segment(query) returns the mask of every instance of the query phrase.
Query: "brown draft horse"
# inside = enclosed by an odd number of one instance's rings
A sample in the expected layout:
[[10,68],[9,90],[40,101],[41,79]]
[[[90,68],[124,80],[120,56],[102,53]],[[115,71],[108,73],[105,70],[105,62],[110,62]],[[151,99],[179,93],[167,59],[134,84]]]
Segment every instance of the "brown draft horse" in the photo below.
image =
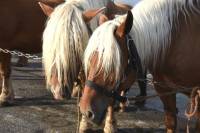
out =
[[[47,15],[50,15],[43,36],[43,61],[45,73],[47,84],[56,98],[60,98],[66,89],[61,86],[67,86],[68,90],[71,90],[73,86],[73,82],[77,79],[82,67],[82,56],[90,36],[93,30],[98,27],[99,23],[99,17],[97,16],[102,10],[111,0],[78,0],[80,1],[75,0],[71,0],[64,3],[58,6],[51,12],[51,7],[46,6],[42,6]],[[84,132],[88,129],[90,125],[85,119],[85,117],[82,117],[79,130],[80,132]],[[82,82],[85,79],[83,73]]]
[[[126,43],[132,39],[128,39],[126,35],[129,33],[135,43],[136,48],[142,61],[143,67],[146,67],[150,71],[154,78],[154,85],[157,92],[159,94],[164,106],[165,114],[165,122],[167,133],[175,133],[177,124],[176,113],[177,115],[176,104],[176,94],[166,95],[161,95],[178,89],[185,91],[183,93],[189,96],[193,90],[189,89],[185,90],[185,88],[200,87],[200,63],[198,60],[200,56],[200,6],[200,0],[152,0],[150,3],[148,0],[144,0],[133,9],[132,9],[133,15],[130,11],[125,19],[123,16],[121,25],[117,20],[107,22],[100,26],[93,34],[90,39],[85,52],[84,63],[85,61],[85,71],[87,79],[83,94],[80,103],[80,108],[83,115],[90,121],[97,124],[101,124],[105,114],[105,110],[109,107],[112,111],[112,105],[114,100],[120,100],[120,99],[116,85],[122,80],[124,72],[128,63],[128,48]],[[199,110],[199,103],[196,106],[196,114],[199,121],[200,117]],[[199,96],[199,89],[196,89],[191,95],[196,94],[195,98]],[[198,120],[197,124],[198,129],[197,132],[200,132],[200,123]],[[114,116],[111,114],[110,118],[107,122],[111,122]],[[200,102],[198,97],[197,102]]]
[[[127,80],[124,80],[123,84],[120,84],[121,92],[121,96],[125,96],[127,91],[129,91],[129,90],[135,81],[136,80],[132,77],[135,77],[135,71],[137,76],[138,85],[140,89],[140,94],[136,96],[138,97],[141,96],[145,96],[147,95],[146,90],[147,81],[146,79],[147,71],[142,69],[142,65],[140,60],[141,59],[137,58],[133,61],[133,59],[131,63],[129,60],[129,65],[127,71],[125,75]],[[107,6],[107,7],[109,11],[106,13],[100,16],[100,24],[101,24],[109,20],[110,20],[114,19],[116,14],[119,15],[125,14],[125,13],[133,8],[134,7],[128,6],[130,5],[119,4],[109,3]],[[126,103],[121,103],[119,104],[120,108],[119,112],[124,112],[126,108]],[[142,106],[145,104],[145,100],[143,100],[135,102],[136,105],[138,105],[138,107]]]
[[[46,19],[46,17],[42,11],[41,10],[38,4],[38,0],[4,0],[0,2],[0,48],[3,49],[13,50],[17,50],[28,53],[38,53],[42,52],[42,47],[41,38],[45,23]],[[14,94],[10,80],[10,75],[11,71],[10,64],[11,55],[0,52],[0,105],[3,105],[14,98]],[[61,0],[40,0],[43,2],[50,5],[55,6],[60,3],[65,1]]]
[[[88,15],[92,18],[88,19],[85,19],[86,9],[94,8],[98,8],[104,5],[106,7],[110,0],[99,1],[89,0],[81,0],[79,1],[70,1],[60,5],[53,11],[49,6],[43,6],[43,10],[48,12],[45,13],[50,16],[45,29],[43,36],[43,62],[45,70],[45,74],[47,81],[47,85],[51,87],[51,91],[55,94],[59,94],[56,98],[59,98],[65,90],[60,86],[66,86],[71,90],[73,82],[77,79],[79,73],[82,66],[82,56],[90,36],[92,29],[97,28],[99,22],[98,17],[94,20],[95,24],[92,28],[92,23],[90,20],[102,10],[93,10],[92,14]],[[80,126],[80,130],[83,131],[88,128],[88,123],[82,118]],[[104,129],[109,133],[110,127],[111,122],[107,127],[107,123]],[[110,14],[110,9],[106,13]],[[89,3],[86,6],[85,3]],[[48,11],[49,8],[52,11]],[[84,80],[84,74],[83,77],[83,82]]]

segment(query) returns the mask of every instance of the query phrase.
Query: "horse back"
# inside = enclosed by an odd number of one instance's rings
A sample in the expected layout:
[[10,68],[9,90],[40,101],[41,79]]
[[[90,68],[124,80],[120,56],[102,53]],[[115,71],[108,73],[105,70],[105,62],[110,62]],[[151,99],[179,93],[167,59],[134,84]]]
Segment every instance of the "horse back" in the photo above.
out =
[[15,49],[23,51],[26,51],[33,48],[33,52],[37,52],[36,51],[40,52],[41,50],[41,38],[46,18],[42,11],[41,10],[37,2],[37,0],[2,0],[0,3],[0,46],[4,48],[11,49]]

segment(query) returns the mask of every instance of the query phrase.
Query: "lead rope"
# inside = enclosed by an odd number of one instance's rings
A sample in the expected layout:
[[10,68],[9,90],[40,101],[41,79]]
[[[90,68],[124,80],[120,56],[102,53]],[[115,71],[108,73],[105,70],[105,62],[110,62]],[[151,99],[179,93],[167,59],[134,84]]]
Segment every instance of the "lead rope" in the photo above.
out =
[[79,133],[80,128],[79,130],[80,126],[80,109],[79,105],[80,99],[80,87],[78,87],[78,92],[77,105],[77,112],[78,116],[77,121],[77,126],[76,133]]
[[192,117],[196,114],[198,107],[198,96],[195,96],[195,104],[193,103],[192,102],[190,106],[190,110],[188,113],[186,110],[185,114],[187,118],[187,133],[190,133],[190,129],[189,124]]
[[190,129],[189,125],[191,118],[195,116],[199,108],[199,104],[200,94],[200,89],[199,91],[200,88],[197,87],[193,89],[191,94],[191,98],[189,110],[188,112],[186,109],[185,114],[188,120],[187,121],[187,133],[190,133]]
[[189,125],[190,121],[190,118],[188,118],[187,123],[187,133],[190,133],[190,129]]

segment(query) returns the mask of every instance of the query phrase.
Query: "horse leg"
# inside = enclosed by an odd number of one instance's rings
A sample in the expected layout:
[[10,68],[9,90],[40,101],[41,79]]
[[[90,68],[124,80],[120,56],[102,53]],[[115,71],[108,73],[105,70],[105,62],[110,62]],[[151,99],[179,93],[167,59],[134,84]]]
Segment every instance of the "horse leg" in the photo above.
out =
[[[81,93],[83,89],[85,84],[85,75],[83,70],[82,67],[79,73],[77,81],[75,82],[73,88],[71,96],[73,97],[77,97],[80,90]],[[80,93],[79,98],[81,95]]]
[[[79,74],[78,78],[74,83],[72,92],[71,96],[73,97],[77,97],[79,95],[80,98],[81,96],[80,91],[81,93],[84,87],[84,82],[86,81],[82,78],[80,74]],[[84,81],[83,82],[83,80],[84,80]]]
[[142,71],[141,73],[140,70],[138,74],[137,75],[137,79],[140,90],[140,96],[146,96],[147,95],[146,90],[147,82],[146,78],[147,80],[147,70],[144,70],[144,72]]
[[89,131],[90,128],[91,130],[91,124],[89,123],[88,122],[86,118],[86,116],[82,115],[81,121],[80,122],[79,133],[85,133]]
[[[142,96],[146,96],[147,95],[146,90],[147,82],[146,77],[147,79],[146,74],[147,76],[147,70],[144,70],[144,73],[143,70],[144,69],[140,68],[138,74],[137,75],[137,79],[138,85],[140,89],[140,95],[139,93],[138,97]],[[137,101],[135,104],[139,106],[143,106],[145,104],[145,100],[141,101]]]
[[73,87],[71,96],[73,97],[77,97],[78,95],[79,90],[81,90],[82,89],[79,83],[77,82],[79,81],[75,81]]
[[12,87],[11,82],[9,78],[10,78],[11,69],[10,66],[10,62],[11,56],[7,54],[0,53],[0,75],[2,82],[1,80],[2,84],[0,98],[0,105],[5,105],[9,100],[13,100],[14,98],[14,93]]
[[[160,98],[164,106],[165,116],[165,123],[167,131],[167,133],[174,133],[176,132],[177,122],[176,113],[177,115],[176,102],[176,94],[174,94],[170,95],[160,96]],[[162,95],[166,93],[167,92],[171,91],[171,89],[163,87],[162,85],[162,87],[158,85],[155,84],[155,88],[158,94]]]
[[[127,90],[132,86],[136,79],[136,76],[134,75],[136,75],[134,70],[132,69],[131,68],[127,76],[125,81],[121,83],[119,87],[121,92],[121,96],[124,96]],[[126,103],[120,103],[120,108],[119,112],[124,112],[125,111]]]
[[[120,102],[119,104],[120,110],[119,108],[119,112],[125,112],[126,107],[126,103]],[[121,91],[121,95],[120,93],[121,96],[125,96],[125,91]]]
[[104,129],[104,133],[116,133],[117,131],[117,124],[116,120],[114,116],[114,110],[113,106],[109,106],[107,110],[107,115],[106,116]]

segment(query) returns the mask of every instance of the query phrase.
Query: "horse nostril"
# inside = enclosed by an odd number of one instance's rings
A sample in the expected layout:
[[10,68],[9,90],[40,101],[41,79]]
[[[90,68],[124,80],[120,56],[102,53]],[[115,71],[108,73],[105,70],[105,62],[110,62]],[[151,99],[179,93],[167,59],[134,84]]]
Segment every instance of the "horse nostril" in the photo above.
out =
[[93,117],[93,112],[89,111],[88,110],[87,114],[86,114],[89,119],[92,119]]

